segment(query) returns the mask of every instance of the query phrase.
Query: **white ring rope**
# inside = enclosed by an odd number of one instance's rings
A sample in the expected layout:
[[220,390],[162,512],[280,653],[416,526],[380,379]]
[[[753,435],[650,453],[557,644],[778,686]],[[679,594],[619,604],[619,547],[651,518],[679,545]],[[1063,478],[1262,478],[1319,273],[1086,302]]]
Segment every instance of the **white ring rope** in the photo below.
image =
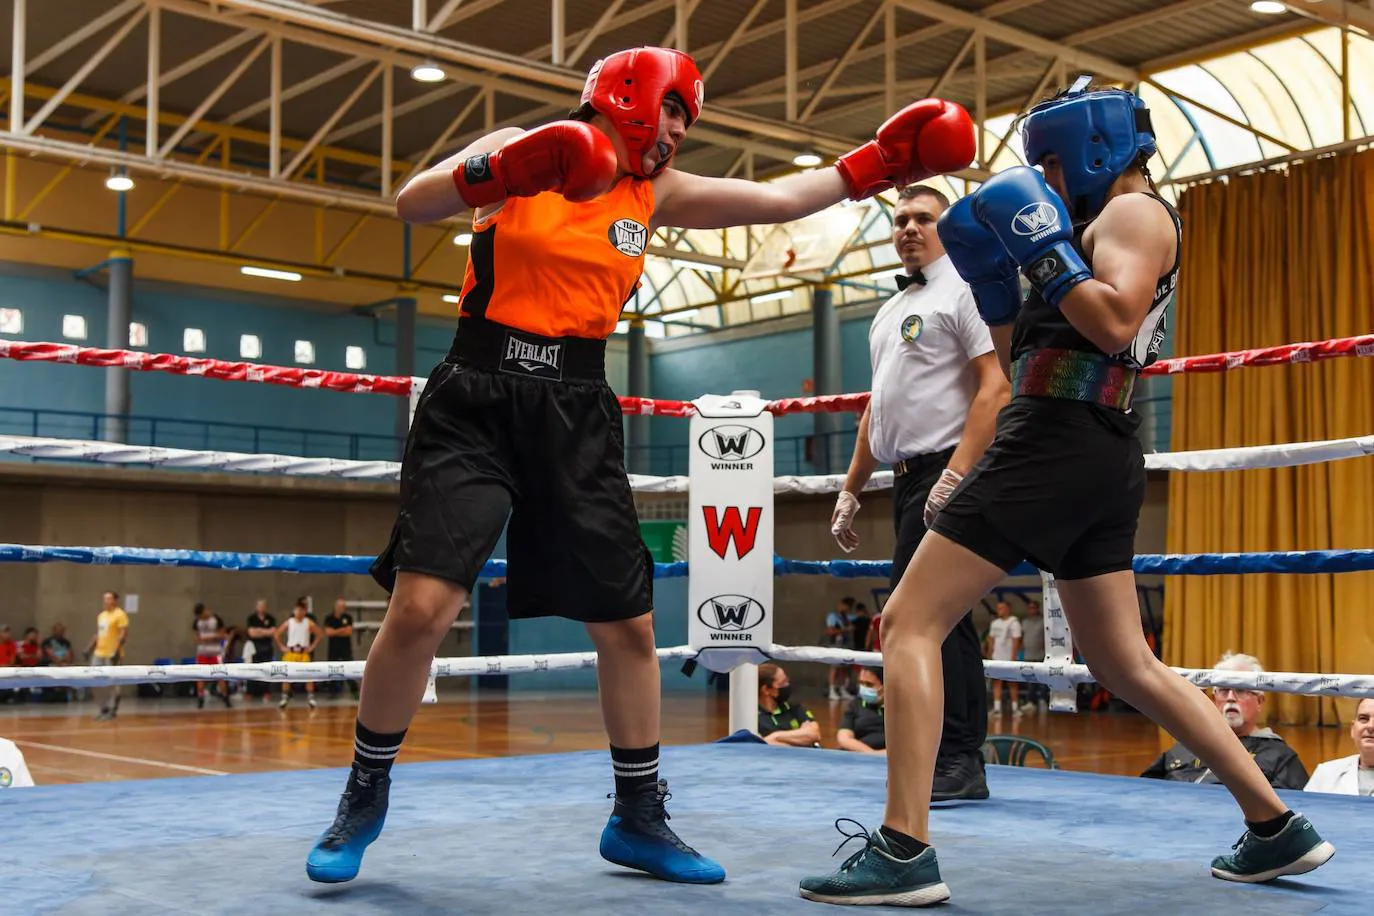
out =
[[[365,661],[291,663],[283,662],[206,665],[141,665],[90,667],[0,667],[0,689],[233,680],[293,682],[361,679]],[[1374,675],[1335,675],[1277,672],[1265,673],[1176,668],[1172,669],[1199,687],[1225,687],[1312,696],[1374,697]],[[532,673],[540,671],[591,669],[597,666],[596,652],[436,659],[430,668],[432,677],[459,677]],[[999,680],[1039,683],[1062,689],[1075,684],[1096,682],[1086,665],[984,661],[985,676]],[[817,647],[788,647],[774,644],[766,654],[774,660],[826,664],[882,666],[882,654]],[[699,651],[687,645],[656,650],[660,661],[698,659]],[[734,656],[735,667],[748,659]]]
[[[117,443],[20,436],[0,436],[0,452],[34,457],[93,461],[102,463],[150,465],[177,468],[377,480],[397,480],[401,468],[398,462],[301,457],[128,445]],[[1345,439],[1146,455],[1144,464],[1148,470],[1211,471],[1288,467],[1374,455],[1374,435]],[[781,476],[774,478],[774,492],[788,494],[836,493],[844,484],[845,474],[810,476]],[[629,475],[630,486],[637,492],[683,493],[688,491],[690,478]],[[894,481],[891,471],[874,473],[865,490],[889,489]]]

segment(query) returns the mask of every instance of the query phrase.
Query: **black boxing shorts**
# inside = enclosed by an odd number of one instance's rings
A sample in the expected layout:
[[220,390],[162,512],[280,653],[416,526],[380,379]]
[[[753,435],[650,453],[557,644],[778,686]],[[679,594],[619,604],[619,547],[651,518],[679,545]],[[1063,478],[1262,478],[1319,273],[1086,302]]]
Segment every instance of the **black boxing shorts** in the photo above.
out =
[[508,611],[512,618],[556,616],[587,622],[607,622],[640,616],[652,610],[652,558],[643,540],[624,464],[620,404],[604,377],[604,341],[541,337],[489,322],[464,320],[451,353],[431,374],[415,411],[402,462],[399,511],[388,546],[372,565],[371,575],[390,592],[399,570],[441,577],[471,591],[507,523]]
[[1018,396],[999,414],[995,439],[934,520],[932,529],[1007,571],[1025,560],[1063,580],[1083,579],[1131,569],[1135,550],[1135,535],[1146,486],[1143,451],[1134,433],[1138,417],[1095,404],[1054,398]]

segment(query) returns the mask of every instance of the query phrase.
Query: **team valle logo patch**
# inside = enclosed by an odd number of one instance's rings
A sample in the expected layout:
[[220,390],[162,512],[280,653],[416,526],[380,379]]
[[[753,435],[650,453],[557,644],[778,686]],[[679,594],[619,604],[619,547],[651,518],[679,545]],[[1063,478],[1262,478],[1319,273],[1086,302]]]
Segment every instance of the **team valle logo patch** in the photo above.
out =
[[908,342],[915,342],[920,336],[923,330],[923,319],[918,315],[912,315],[905,318],[901,325],[900,332],[903,339]]
[[631,257],[638,257],[643,254],[646,248],[648,235],[646,226],[632,219],[622,218],[613,222],[608,230],[608,237],[611,244],[621,253]]

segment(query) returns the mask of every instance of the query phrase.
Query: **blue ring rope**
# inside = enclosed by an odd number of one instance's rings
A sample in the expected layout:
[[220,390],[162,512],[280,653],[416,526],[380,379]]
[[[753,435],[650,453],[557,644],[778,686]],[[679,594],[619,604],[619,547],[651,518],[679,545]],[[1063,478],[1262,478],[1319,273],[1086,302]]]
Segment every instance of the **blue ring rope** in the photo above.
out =
[[[134,565],[331,574],[367,574],[374,558],[370,556],[285,554],[114,547],[60,547],[0,544],[0,562],[30,563],[63,562],[92,565]],[[1210,554],[1167,555],[1155,554],[1137,555],[1133,562],[1134,572],[1147,574],[1202,575],[1268,573],[1339,573],[1374,570],[1374,549]],[[890,578],[891,562],[851,560],[808,561],[774,558],[775,575],[822,575],[840,578]],[[655,563],[655,579],[687,577],[687,562]],[[508,568],[504,560],[491,560],[480,573],[485,578],[505,576]],[[1023,563],[1008,574],[1014,576],[1038,575],[1038,569]]]

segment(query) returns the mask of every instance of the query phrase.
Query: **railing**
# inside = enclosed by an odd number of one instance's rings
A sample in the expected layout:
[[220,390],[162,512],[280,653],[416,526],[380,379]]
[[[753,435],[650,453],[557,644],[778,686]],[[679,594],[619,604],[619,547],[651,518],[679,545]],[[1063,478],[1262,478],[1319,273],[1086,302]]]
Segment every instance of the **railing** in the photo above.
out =
[[[775,438],[775,475],[808,475],[824,473],[843,473],[847,471],[856,436],[856,429],[847,429],[831,433]],[[1172,399],[1169,394],[1151,394],[1135,398],[1135,409],[1140,413],[1142,422],[1137,434],[1146,453],[1169,451],[1172,414]],[[687,475],[688,471],[689,445],[685,438],[681,444],[627,448],[627,463],[632,472],[661,476]],[[635,458],[642,455],[645,466],[637,467]]]
[[236,452],[289,454],[304,457],[327,457],[360,460],[397,460],[403,441],[393,436],[273,426],[134,415],[124,416],[87,412],[9,407],[0,407],[0,434],[95,440],[103,439],[114,421],[122,420],[125,428],[124,442],[134,445]]

